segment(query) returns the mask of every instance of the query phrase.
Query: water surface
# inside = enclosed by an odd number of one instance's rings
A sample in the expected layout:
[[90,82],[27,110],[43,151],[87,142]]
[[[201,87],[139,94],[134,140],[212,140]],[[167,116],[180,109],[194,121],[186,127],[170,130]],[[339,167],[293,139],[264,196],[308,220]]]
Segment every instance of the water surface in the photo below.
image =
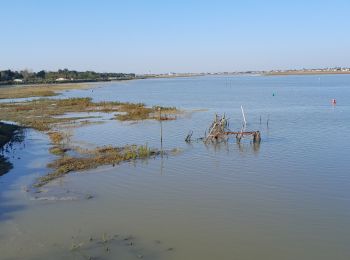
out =
[[[348,160],[350,135],[350,75],[316,75],[310,76],[249,77],[205,77],[138,80],[103,84],[92,90],[75,90],[63,93],[63,97],[91,96],[96,101],[120,101],[143,102],[149,105],[175,106],[188,112],[175,121],[163,122],[164,149],[179,148],[182,153],[135,163],[124,163],[117,167],[103,167],[83,173],[73,173],[49,185],[47,189],[55,189],[63,201],[33,200],[33,195],[23,191],[34,179],[47,171],[44,165],[55,157],[48,154],[49,142],[45,136],[34,131],[28,131],[27,138],[9,158],[14,168],[0,179],[0,256],[5,259],[25,258],[30,259],[84,259],[88,256],[99,256],[106,259],[199,259],[349,259],[348,242],[350,238],[350,181]],[[84,146],[103,145],[145,144],[159,148],[160,122],[144,121],[139,123],[119,122],[102,114],[105,123],[90,125],[73,130],[72,141]],[[261,131],[262,139],[260,146],[254,146],[248,139],[239,145],[234,141],[214,146],[196,142],[187,145],[184,140],[189,130],[193,130],[195,137],[201,137],[216,113],[225,114],[230,118],[232,130],[240,130],[242,122],[241,104],[245,110],[249,129]],[[94,242],[116,235],[115,241],[106,247]],[[83,243],[82,250],[70,250],[74,244]],[[337,106],[331,106],[331,98],[337,98]],[[86,194],[94,195],[94,199],[84,200]],[[134,244],[129,246],[127,238],[131,235]]]

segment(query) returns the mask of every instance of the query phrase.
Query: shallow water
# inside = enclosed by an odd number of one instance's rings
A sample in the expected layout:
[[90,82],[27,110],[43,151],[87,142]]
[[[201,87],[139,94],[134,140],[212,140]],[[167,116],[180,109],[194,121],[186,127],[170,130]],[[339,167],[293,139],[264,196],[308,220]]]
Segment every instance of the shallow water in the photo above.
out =
[[[83,173],[73,173],[49,185],[47,190],[54,190],[60,201],[50,201],[51,192],[37,195],[47,200],[35,200],[36,194],[24,191],[34,178],[47,172],[44,165],[55,157],[48,154],[49,142],[45,136],[34,131],[28,131],[26,140],[9,156],[14,168],[0,179],[0,259],[62,259],[84,259],[96,255],[104,259],[224,259],[349,259],[348,242],[350,238],[350,182],[348,157],[350,150],[350,75],[324,75],[317,76],[243,77],[207,77],[141,80],[102,84],[92,90],[75,90],[63,93],[63,97],[92,96],[96,101],[111,100],[142,102],[151,105],[175,106],[186,111],[177,121],[163,122],[164,149],[180,148],[180,154],[133,163],[125,163],[115,167],[103,167]],[[74,129],[72,141],[84,146],[102,145],[147,144],[151,147],[159,148],[160,123],[152,121],[136,123],[112,121],[101,112],[105,124],[94,124]],[[230,120],[232,130],[239,130],[242,123],[240,105],[244,106],[249,129],[261,131],[262,139],[260,146],[255,146],[247,139],[240,146],[233,140],[226,144],[214,146],[196,142],[187,145],[184,140],[189,130],[194,130],[194,137],[201,137],[216,113],[226,113]],[[329,104],[332,97],[337,99],[336,107]]]

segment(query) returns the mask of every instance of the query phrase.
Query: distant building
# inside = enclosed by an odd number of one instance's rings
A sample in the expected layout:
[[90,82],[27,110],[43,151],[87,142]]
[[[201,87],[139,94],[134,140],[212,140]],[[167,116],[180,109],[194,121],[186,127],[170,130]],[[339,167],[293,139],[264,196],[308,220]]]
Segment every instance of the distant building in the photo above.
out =
[[62,78],[58,78],[54,81],[66,81],[68,79],[64,78],[60,77]]

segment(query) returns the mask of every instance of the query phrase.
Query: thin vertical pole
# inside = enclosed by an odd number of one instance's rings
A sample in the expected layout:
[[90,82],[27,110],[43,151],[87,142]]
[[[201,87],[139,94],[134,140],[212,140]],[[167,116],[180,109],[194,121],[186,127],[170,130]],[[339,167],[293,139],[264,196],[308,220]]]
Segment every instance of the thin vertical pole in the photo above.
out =
[[162,122],[161,113],[161,109],[159,106],[159,113],[160,129],[160,134],[161,150],[161,155],[163,155],[163,131]]
[[243,108],[242,104],[241,106],[241,109],[244,121],[244,126],[246,126],[246,120]]

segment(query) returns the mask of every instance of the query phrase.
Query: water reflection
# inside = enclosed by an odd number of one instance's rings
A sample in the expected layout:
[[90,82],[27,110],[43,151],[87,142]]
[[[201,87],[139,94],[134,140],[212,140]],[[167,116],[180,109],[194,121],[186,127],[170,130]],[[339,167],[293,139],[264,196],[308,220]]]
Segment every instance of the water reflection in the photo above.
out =
[[0,176],[4,175],[5,174],[10,171],[13,167],[12,163],[8,161],[8,159],[1,155],[0,156]]
[[223,141],[221,142],[214,142],[208,143],[204,142],[205,148],[206,146],[207,151],[214,151],[216,153],[222,151],[226,151],[228,154],[230,150],[229,146],[229,142],[227,141]]
[[[206,147],[207,151],[215,151],[213,152],[218,153],[224,151],[226,151],[228,155],[229,153],[237,148],[240,153],[250,153],[252,150],[254,154],[258,154],[260,150],[261,143],[259,142],[252,142],[254,141],[245,142],[236,140],[235,142],[228,140],[226,141],[211,143],[204,143],[205,147]],[[194,146],[191,144],[189,144],[190,147]]]
[[[104,259],[216,259],[335,259],[350,259],[347,242],[349,237],[349,191],[348,156],[350,148],[343,143],[350,138],[350,107],[343,105],[334,110],[322,102],[339,93],[346,98],[350,97],[349,78],[343,83],[337,83],[337,77],[328,86],[316,91],[308,83],[312,77],[236,78],[237,87],[227,90],[212,88],[220,85],[221,79],[200,78],[198,84],[192,79],[127,82],[135,87],[114,86],[93,91],[97,101],[109,99],[157,104],[160,99],[166,104],[188,109],[209,108],[208,112],[193,114],[191,118],[164,123],[164,152],[175,147],[185,152],[177,156],[166,156],[135,163],[124,163],[115,168],[103,167],[84,173],[70,174],[63,178],[59,184],[67,192],[61,197],[72,197],[78,194],[93,194],[93,199],[74,201],[64,201],[20,200],[13,195],[16,200],[9,204],[7,195],[0,191],[0,220],[10,218],[15,221],[0,221],[0,258],[13,259],[79,259],[81,251],[90,257],[99,256]],[[104,145],[147,144],[151,147],[160,147],[158,122],[141,122],[136,125],[107,119],[104,125],[90,125],[74,130],[73,140],[86,145]],[[191,129],[200,134],[212,119],[213,112],[229,113],[236,131],[240,131],[240,111],[234,108],[240,106],[243,99],[250,128],[261,131],[263,139],[261,144],[246,139],[237,144],[234,137],[225,143],[204,145],[202,140],[185,143],[183,139],[187,132],[183,129]],[[45,165],[55,157],[46,155],[49,141],[38,135],[26,138],[28,150],[21,154],[21,159],[15,166],[10,173],[0,178],[0,182],[15,176],[46,174]],[[123,233],[108,245],[105,233],[109,236]],[[130,233],[137,238],[132,246],[125,239]],[[278,86],[280,94],[272,99],[270,93]],[[325,142],[325,137],[335,129],[331,142]],[[22,201],[27,209],[18,211]],[[43,192],[40,196],[50,198],[51,194]],[[162,241],[161,245],[153,244],[153,240]],[[271,114],[267,125],[267,113]],[[83,230],[77,239],[78,230]],[[177,86],[169,86],[173,81]],[[30,183],[30,178],[22,183]],[[11,222],[17,224],[9,228]],[[74,246],[84,242],[81,247]],[[260,123],[259,115],[263,115]]]
[[12,163],[11,163],[8,158],[12,153],[12,157],[16,149],[14,145],[18,143],[22,143],[24,140],[25,136],[25,132],[23,128],[18,127],[18,128],[14,133],[14,134],[11,138],[4,146],[0,147],[0,176],[1,176],[9,172],[13,167]]
[[21,210],[25,208],[25,206],[14,202],[13,200],[8,198],[9,197],[4,198],[2,194],[0,192],[0,222],[10,219],[13,217],[12,214],[17,211]]
[[246,153],[250,151],[253,151],[254,154],[258,154],[260,150],[260,147],[261,143],[259,142],[252,142],[252,141],[248,143],[244,143],[244,142],[237,141],[236,143],[238,148],[241,154],[242,153]]
[[[9,158],[15,158],[16,149],[23,149],[25,146],[24,141],[23,143],[25,137],[25,133],[24,129],[16,126],[1,123],[6,129],[3,133],[6,136],[10,136],[10,134],[14,133],[10,140],[4,145],[0,149],[0,178],[6,174],[13,169],[13,165]],[[11,213],[18,210],[23,209],[23,205],[14,204],[10,198],[4,198],[4,193],[2,188],[0,191],[0,221],[7,220],[11,218]],[[15,145],[19,143],[24,145]],[[9,131],[8,129],[11,128]]]

